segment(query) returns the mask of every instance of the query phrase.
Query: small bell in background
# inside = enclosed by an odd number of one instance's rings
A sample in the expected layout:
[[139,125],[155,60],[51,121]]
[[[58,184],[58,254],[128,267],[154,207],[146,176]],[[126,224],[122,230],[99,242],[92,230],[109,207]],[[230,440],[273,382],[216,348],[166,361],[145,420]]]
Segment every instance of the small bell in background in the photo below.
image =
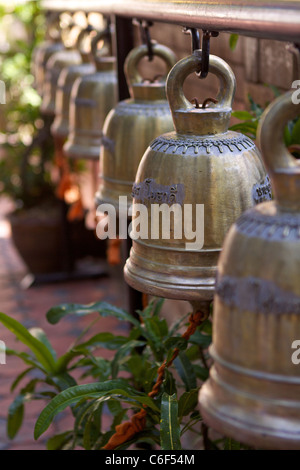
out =
[[71,49],[62,50],[55,53],[50,57],[46,64],[45,78],[43,86],[42,95],[41,113],[50,117],[50,116],[54,118],[55,114],[55,100],[57,88],[58,81],[61,71],[67,66],[73,65],[81,63],[81,57],[79,51]]
[[213,342],[211,349],[214,364],[210,371],[210,378],[200,389],[200,403],[202,416],[207,424],[218,431],[239,441],[258,448],[289,449],[300,449],[300,367],[299,363],[300,331],[300,162],[291,155],[284,145],[284,129],[289,120],[300,117],[300,105],[292,103],[292,93],[288,92],[275,100],[264,112],[258,130],[259,141],[264,161],[272,182],[275,201],[260,204],[243,214],[228,232],[218,266],[218,277],[214,302],[214,319]]
[[[165,76],[152,82],[143,80],[138,71],[138,65],[141,59],[148,55],[148,49],[146,45],[141,45],[130,52],[125,61],[124,69],[131,98],[120,102],[108,115],[105,121],[103,129],[104,136],[102,142],[100,157],[100,184],[96,197],[97,203],[110,203],[119,211],[119,196],[127,196],[127,208],[131,205],[132,201],[131,195],[132,187],[140,160],[150,141],[161,133],[173,129],[173,123],[165,93]],[[153,55],[162,58],[169,71],[176,61],[174,54],[168,47],[152,42]]]
[[45,77],[45,71],[47,62],[52,55],[57,52],[65,49],[64,45],[61,38],[61,32],[59,26],[59,14],[55,13],[48,22],[49,27],[47,33],[48,39],[41,44],[40,44],[33,50],[31,66],[31,71],[34,78],[34,86],[41,97],[43,94],[43,88]]
[[[139,166],[133,190],[133,223],[137,216],[135,212],[136,203],[146,205],[148,216],[148,237],[134,239],[132,248],[124,269],[125,279],[130,286],[143,292],[163,297],[185,300],[211,302],[214,292],[217,262],[225,236],[231,225],[243,212],[255,204],[255,189],[265,185],[266,173],[257,148],[249,138],[241,134],[228,130],[235,90],[235,77],[229,65],[221,59],[213,55],[209,55],[209,71],[219,78],[220,88],[215,104],[208,100],[201,106],[194,107],[185,97],[183,91],[183,84],[189,74],[200,70],[202,58],[200,50],[195,50],[192,55],[179,61],[170,72],[167,81],[167,93],[176,131],[165,134],[153,140],[144,155]],[[166,218],[152,217],[153,210],[164,204],[170,207],[174,205],[179,212],[179,216],[175,218],[168,213],[170,223],[169,238],[162,233],[162,225],[166,222]],[[151,236],[154,230],[157,236]],[[191,243],[192,236],[196,241]],[[266,197],[271,198],[267,191]]]
[[115,57],[104,55],[102,51],[103,47],[98,52],[97,47],[98,43],[111,36],[107,29],[96,35],[92,42],[91,46],[92,58],[95,63],[96,68],[95,73],[82,76],[76,80],[72,89],[70,100],[69,119],[69,132],[68,139],[64,146],[64,151],[67,157],[81,159],[86,159],[99,160],[100,145],[103,134],[102,129],[105,119],[108,113],[117,103],[117,87],[116,62]]
[[85,37],[90,35],[92,28],[88,26],[88,27],[81,31],[78,36],[75,47],[79,51],[82,63],[78,64],[67,65],[60,73],[58,79],[55,100],[55,118],[51,128],[52,134],[57,138],[64,140],[68,137],[69,129],[69,115],[70,99],[72,88],[77,77],[93,73],[95,70],[95,65],[90,62],[90,56],[89,52],[85,51],[81,45]]

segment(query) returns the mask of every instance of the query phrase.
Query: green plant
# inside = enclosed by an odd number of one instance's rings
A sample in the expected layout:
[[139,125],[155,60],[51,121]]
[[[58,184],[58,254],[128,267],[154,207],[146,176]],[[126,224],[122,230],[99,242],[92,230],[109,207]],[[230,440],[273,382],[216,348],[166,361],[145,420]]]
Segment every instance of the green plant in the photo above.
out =
[[[12,6],[8,4],[0,7],[0,19],[8,44],[8,49],[0,56],[0,78],[4,81],[6,90],[6,105],[1,105],[1,110],[4,110],[0,124],[1,153],[0,158],[0,172],[1,176],[0,189],[0,194],[6,194],[15,201],[17,208],[29,208],[47,200],[54,198],[54,187],[51,180],[53,149],[52,140],[49,138],[44,141],[47,131],[47,127],[41,118],[39,110],[41,99],[33,87],[33,77],[30,70],[32,53],[34,49],[43,39],[45,32],[45,19],[39,5],[39,1],[31,1],[21,5]],[[11,28],[17,31],[16,37],[10,34]]]
[[[188,321],[186,316],[169,328],[166,321],[160,314],[163,300],[157,299],[139,313],[141,321],[133,317],[124,310],[102,302],[87,305],[65,304],[52,308],[47,314],[47,320],[54,325],[67,315],[88,315],[98,311],[99,317],[91,323],[62,356],[58,358],[44,332],[39,329],[26,330],[22,325],[4,314],[0,314],[0,322],[15,334],[17,338],[29,347],[32,352],[28,353],[9,350],[6,354],[18,356],[28,366],[12,383],[12,391],[29,375],[29,381],[21,390],[9,408],[7,429],[11,439],[16,435],[22,424],[26,402],[41,399],[50,401],[43,410],[36,423],[35,438],[39,437],[48,428],[54,417],[67,407],[71,408],[74,419],[74,427],[50,438],[47,445],[49,449],[68,449],[76,447],[87,449],[101,449],[114,433],[115,426],[127,420],[135,412],[143,406],[147,406],[147,419],[145,429],[118,448],[126,449],[132,444],[159,446],[163,449],[180,449],[184,444],[184,434],[188,431],[199,440],[202,419],[198,410],[198,393],[201,383],[208,378],[210,358],[207,349],[211,341],[211,320],[205,320],[196,330],[187,342],[180,334]],[[106,316],[112,316],[131,325],[127,336],[116,336],[109,332],[100,333],[83,340],[97,321]],[[156,380],[158,369],[164,360],[170,360],[175,347],[179,348],[180,352],[172,367],[167,368],[160,392],[155,399],[148,396]],[[212,442],[206,439],[206,444],[213,448],[228,447],[231,440]],[[99,347],[115,352],[110,360],[96,354]],[[91,379],[89,384],[78,384],[74,377],[74,371],[81,370],[81,379]],[[110,429],[102,428],[102,416],[110,412]]]
[[[240,122],[231,126],[230,129],[236,131],[243,133],[253,139],[257,139],[257,132],[259,121],[265,109],[269,103],[267,102],[264,107],[255,102],[249,94],[248,99],[250,106],[250,111],[233,111],[232,116],[240,120]],[[295,120],[289,122],[284,131],[284,140],[286,145],[296,157],[300,157],[300,118],[296,118]],[[271,85],[265,85],[271,88],[274,94],[274,98],[280,96],[280,92],[277,88]]]

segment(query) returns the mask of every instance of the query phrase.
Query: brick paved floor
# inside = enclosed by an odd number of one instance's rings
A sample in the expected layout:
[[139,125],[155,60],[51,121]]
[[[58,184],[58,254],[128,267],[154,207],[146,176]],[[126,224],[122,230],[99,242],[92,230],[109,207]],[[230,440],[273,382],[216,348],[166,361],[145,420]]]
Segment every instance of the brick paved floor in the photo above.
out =
[[[10,206],[6,200],[0,200],[0,310],[16,319],[28,328],[37,327],[44,329],[58,354],[62,354],[80,332],[92,321],[93,317],[80,318],[70,317],[62,321],[57,326],[50,326],[44,315],[51,306],[66,302],[89,303],[95,301],[104,300],[123,307],[125,286],[120,278],[111,276],[95,280],[68,282],[36,286],[25,290],[20,287],[20,282],[26,273],[26,268],[16,252],[10,238],[9,226],[5,219],[5,213],[9,211]],[[12,441],[7,438],[6,431],[6,420],[8,408],[13,398],[17,393],[11,393],[10,388],[12,381],[20,372],[26,368],[20,359],[9,356],[6,360],[6,364],[0,366],[0,450],[36,449],[35,450],[45,449],[45,438],[55,432],[67,430],[72,421],[67,412],[58,418],[47,433],[37,442],[33,440],[33,431],[35,420],[43,407],[43,403],[39,401],[26,405],[25,419],[22,427],[16,438]],[[93,335],[99,331],[109,331],[124,335],[127,326],[118,321],[111,318],[106,318],[99,321],[93,331]],[[9,332],[0,324],[0,338],[8,348],[21,349],[21,344],[16,342],[14,335]]]
[[[93,317],[68,317],[55,326],[50,325],[47,321],[45,315],[50,307],[65,302],[87,303],[104,300],[126,309],[126,288],[121,275],[113,268],[110,276],[95,280],[68,282],[35,286],[25,290],[21,288],[20,283],[26,273],[26,268],[15,250],[10,237],[9,225],[4,216],[12,208],[6,199],[0,199],[0,310],[16,319],[28,328],[33,327],[40,327],[44,330],[58,355],[63,354],[79,333],[92,321]],[[0,450],[43,450],[47,439],[51,434],[64,431],[71,427],[73,420],[67,411],[57,417],[49,429],[38,441],[34,441],[33,432],[35,421],[44,405],[41,401],[27,404],[25,414],[24,424],[14,440],[9,440],[6,434],[6,419],[9,406],[17,392],[11,393],[10,387],[14,378],[26,367],[20,359],[10,356],[6,358],[6,364],[0,366]],[[106,318],[100,320],[93,329],[93,335],[100,331],[109,331],[123,336],[129,326],[112,318]],[[164,307],[167,319],[171,322],[190,309],[187,303],[167,301]],[[16,342],[14,335],[7,331],[0,323],[0,340],[4,341],[8,348],[17,349],[22,349],[22,345]],[[103,350],[104,356],[108,352]]]

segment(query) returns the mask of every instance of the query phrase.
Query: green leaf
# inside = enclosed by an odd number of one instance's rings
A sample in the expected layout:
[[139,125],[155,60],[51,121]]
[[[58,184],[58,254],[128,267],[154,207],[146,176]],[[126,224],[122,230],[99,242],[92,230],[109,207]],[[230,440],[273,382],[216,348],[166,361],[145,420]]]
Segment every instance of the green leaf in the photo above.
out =
[[12,439],[16,436],[22,424],[24,415],[24,403],[26,400],[26,395],[20,393],[11,404],[8,411],[7,426],[7,433],[9,438]]
[[229,43],[230,48],[233,52],[235,50],[239,37],[239,35],[234,33],[232,34],[230,34]]
[[3,313],[0,313],[0,320],[6,328],[10,330],[20,341],[29,347],[37,359],[49,373],[55,370],[55,362],[51,354],[46,346],[40,341],[32,336],[24,326],[14,319],[8,316]]
[[174,365],[184,384],[185,384],[186,390],[187,391],[197,388],[196,378],[192,364],[184,352],[181,351],[178,356],[174,361]]
[[300,119],[297,119],[297,120],[294,125],[293,128],[291,136],[291,140],[290,145],[293,144],[300,144]]
[[210,345],[212,341],[212,339],[210,335],[208,335],[204,334],[197,330],[190,338],[190,342],[199,346],[204,349],[207,349]]
[[178,402],[178,414],[180,421],[184,415],[185,416],[186,416],[196,409],[195,408],[198,406],[198,397],[199,389],[195,388],[197,389],[193,389],[188,392],[183,393]]
[[205,381],[208,379],[209,375],[209,371],[208,369],[197,364],[193,364],[194,371],[196,375],[200,380]]
[[116,336],[111,333],[107,332],[102,332],[104,333],[99,333],[94,336],[87,341],[83,343],[77,345],[72,349],[75,350],[78,348],[87,348],[91,346],[96,347],[102,347],[110,350],[114,350],[117,349],[124,344],[129,341],[128,337],[122,336]]
[[181,350],[185,350],[187,347],[188,343],[186,339],[181,337],[182,336],[179,336],[175,337],[171,337],[166,340],[164,344],[164,345],[167,350],[177,348]]
[[143,341],[132,340],[120,347],[115,355],[113,360],[111,363],[111,371],[112,377],[114,380],[117,376],[119,370],[120,360],[129,352],[133,349],[145,345],[145,342]]
[[165,378],[163,382],[163,386],[164,392],[165,392],[169,395],[172,395],[176,393],[177,392],[176,387],[176,382],[173,376],[169,370],[167,369],[165,369]]
[[112,380],[101,383],[94,383],[75,386],[64,391],[59,394],[47,405],[41,413],[36,423],[35,428],[34,435],[36,439],[47,430],[54,417],[68,406],[81,400],[95,397],[99,398],[102,396],[123,396],[131,398],[134,401],[148,406],[155,411],[159,411],[153,400],[142,393],[138,392],[124,384],[124,380],[120,379],[118,380]]
[[163,393],[161,403],[161,422],[160,426],[161,448],[163,450],[181,450],[180,435],[180,428],[178,420],[178,403],[177,399],[176,394],[170,395]]
[[16,378],[13,382],[11,386],[10,391],[13,392],[22,379],[29,373],[33,370],[34,370],[34,367],[29,367],[31,368],[26,369],[16,377]]
[[109,304],[106,302],[96,302],[87,305],[77,304],[62,304],[58,306],[51,308],[46,315],[49,323],[54,324],[58,323],[62,318],[66,316],[71,314],[80,316],[87,315],[93,313],[99,313],[103,317],[112,316],[120,320],[129,322],[133,324],[138,327],[140,326],[140,322],[131,315],[122,309]]
[[43,373],[47,373],[47,370],[37,361],[36,361],[34,357],[24,352],[21,352],[21,353],[11,349],[6,348],[6,354],[9,355],[15,356],[21,359],[22,359],[25,364],[30,365],[35,369],[41,370]]
[[47,450],[62,450],[65,446],[67,444],[73,439],[73,432],[74,431],[71,430],[58,434],[48,439],[47,444]]
[[241,450],[241,443],[234,440],[230,438],[226,438],[225,441],[224,451],[225,450]]
[[155,300],[153,310],[153,316],[158,316],[160,313],[164,303],[165,299],[163,298],[159,298]]
[[77,385],[77,384],[74,378],[69,374],[65,372],[65,373],[58,374],[54,375],[49,378],[49,381],[54,383],[59,390],[62,391],[70,387]]
[[233,112],[232,113],[232,117],[234,117],[242,121],[246,121],[255,119],[252,114],[247,111],[235,111]]
[[53,360],[56,361],[57,357],[56,358],[56,353],[53,348],[51,344],[44,331],[40,328],[35,327],[28,330],[31,335],[35,338],[43,343],[47,348],[52,356]]

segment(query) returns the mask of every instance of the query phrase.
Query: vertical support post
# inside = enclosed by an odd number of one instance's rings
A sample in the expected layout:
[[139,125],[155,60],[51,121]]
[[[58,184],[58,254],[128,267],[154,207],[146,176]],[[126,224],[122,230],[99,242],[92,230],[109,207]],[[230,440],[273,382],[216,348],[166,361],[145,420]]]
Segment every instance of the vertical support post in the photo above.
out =
[[[118,87],[119,101],[129,98],[130,96],[124,72],[124,63],[127,56],[134,46],[134,42],[133,27],[131,18],[124,18],[116,15],[115,20],[115,49],[117,60]],[[127,288],[128,296],[128,308],[130,313],[134,316],[136,316],[135,311],[143,309],[142,294],[128,286]],[[125,241],[124,251],[126,258],[128,258],[132,244],[131,238],[127,238]]]

